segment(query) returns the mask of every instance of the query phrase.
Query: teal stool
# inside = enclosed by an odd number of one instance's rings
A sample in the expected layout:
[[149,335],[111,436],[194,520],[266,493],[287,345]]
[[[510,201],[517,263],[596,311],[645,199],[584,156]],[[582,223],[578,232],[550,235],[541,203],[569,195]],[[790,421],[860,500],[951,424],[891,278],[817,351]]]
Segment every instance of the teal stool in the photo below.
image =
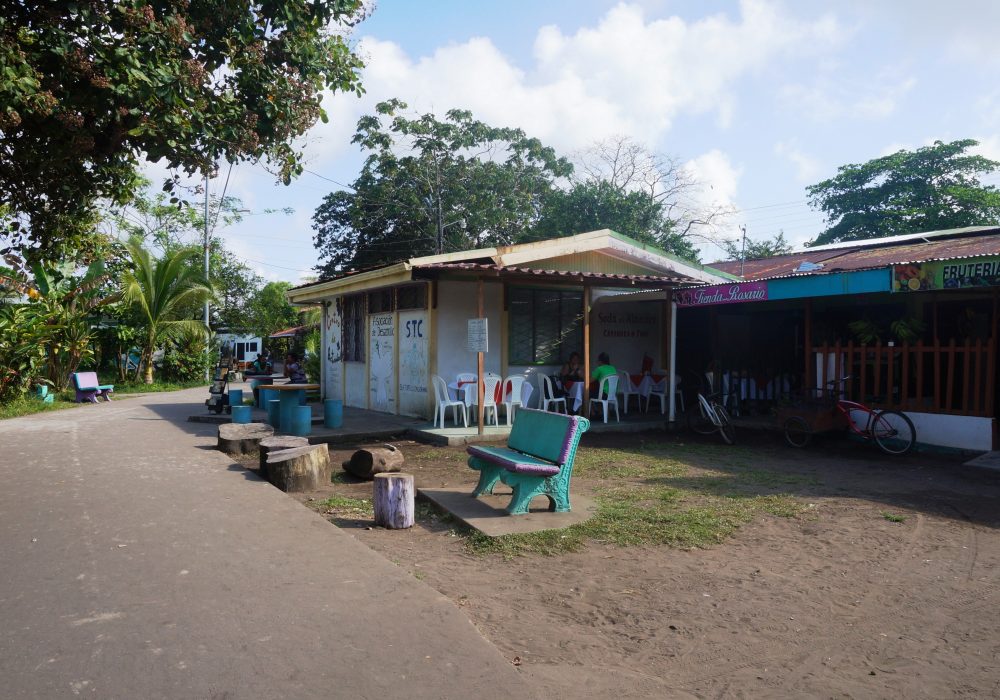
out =
[[229,402],[230,408],[243,405],[243,389],[230,389],[229,394]]
[[343,424],[343,404],[342,400],[333,399],[329,399],[324,401],[324,426],[328,428],[340,428]]
[[273,399],[277,399],[277,393],[272,390],[264,388],[261,384],[258,392],[259,400],[259,406],[266,409],[268,406],[268,402]]
[[268,399],[265,404],[267,412],[267,422],[272,426],[276,428],[279,427],[280,419],[280,401],[277,399]]
[[292,435],[299,436],[306,436],[311,434],[312,412],[311,407],[307,406],[294,406],[292,413],[292,419],[290,428],[287,432]]
[[232,422],[239,424],[246,424],[251,422],[251,406],[233,405],[231,408]]

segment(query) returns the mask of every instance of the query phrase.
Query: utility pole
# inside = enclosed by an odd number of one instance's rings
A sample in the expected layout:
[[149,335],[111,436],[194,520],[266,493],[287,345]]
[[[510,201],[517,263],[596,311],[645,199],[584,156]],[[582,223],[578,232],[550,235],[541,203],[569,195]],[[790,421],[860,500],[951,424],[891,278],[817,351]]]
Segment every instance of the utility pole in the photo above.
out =
[[[204,275],[206,282],[209,280],[210,268],[209,222],[209,179],[206,173],[205,179],[204,214]],[[210,341],[210,309],[208,297],[204,304],[204,323],[206,327],[206,337],[205,354],[206,358],[204,378],[205,382],[209,382],[209,364],[208,360],[210,351],[209,347]]]
[[744,273],[744,268],[746,247],[747,229],[746,225],[741,225],[742,235],[742,246],[740,260],[740,277],[743,277]]

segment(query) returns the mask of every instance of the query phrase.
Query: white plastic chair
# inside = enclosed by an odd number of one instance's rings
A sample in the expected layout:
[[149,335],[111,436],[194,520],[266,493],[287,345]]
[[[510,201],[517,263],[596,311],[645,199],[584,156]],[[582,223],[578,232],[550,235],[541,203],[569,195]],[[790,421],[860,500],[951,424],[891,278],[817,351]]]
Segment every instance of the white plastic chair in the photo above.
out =
[[435,407],[434,428],[440,423],[440,427],[444,429],[445,417],[447,408],[453,408],[453,419],[456,426],[459,409],[461,409],[464,427],[468,427],[466,408],[464,401],[449,399],[447,386],[443,378],[437,375],[432,375],[432,382],[435,398]]
[[[522,407],[522,391],[525,378],[523,375],[510,376],[503,380],[502,391],[502,398],[506,413],[507,425],[511,425],[514,407]],[[509,400],[506,392],[509,387]]]
[[483,408],[484,414],[484,426],[487,422],[492,408],[493,422],[494,426],[499,426],[498,410],[498,405],[496,401],[496,393],[501,381],[500,376],[488,374],[484,376],[483,384],[484,388]]
[[562,413],[568,413],[567,402],[566,397],[555,397],[551,379],[540,371],[538,374],[541,407],[543,411],[549,411],[550,404],[557,406],[562,403]]
[[[616,421],[620,422],[620,419],[617,396],[617,386],[619,378],[616,374],[602,379],[598,387],[597,398],[591,398],[588,407],[588,415],[592,415],[593,404],[596,402],[601,404],[603,408],[603,422],[608,423],[608,406],[612,405],[615,411]],[[608,397],[602,399],[602,396]]]
[[627,415],[628,411],[629,399],[632,396],[636,396],[640,412],[642,408],[641,403],[641,396],[637,388],[634,384],[629,374],[624,370],[619,373],[621,378],[620,385],[623,396],[623,412]]

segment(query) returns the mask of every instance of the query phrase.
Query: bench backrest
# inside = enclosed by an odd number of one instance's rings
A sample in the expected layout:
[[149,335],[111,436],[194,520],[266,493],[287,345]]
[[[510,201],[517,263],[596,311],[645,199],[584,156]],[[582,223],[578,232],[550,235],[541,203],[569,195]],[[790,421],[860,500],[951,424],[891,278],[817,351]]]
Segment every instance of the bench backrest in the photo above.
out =
[[507,443],[509,448],[547,460],[557,464],[564,464],[572,453],[576,443],[577,434],[584,420],[580,417],[522,408],[515,414],[513,427]]
[[99,381],[96,372],[78,372],[73,374],[76,389],[93,388],[99,387]]

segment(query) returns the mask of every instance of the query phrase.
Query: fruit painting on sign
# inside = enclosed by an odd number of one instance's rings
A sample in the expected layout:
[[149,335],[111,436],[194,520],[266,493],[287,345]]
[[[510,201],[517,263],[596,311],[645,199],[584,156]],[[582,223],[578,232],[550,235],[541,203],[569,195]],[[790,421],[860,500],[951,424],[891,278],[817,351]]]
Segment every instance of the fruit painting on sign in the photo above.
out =
[[892,271],[892,291],[897,292],[906,292],[942,289],[955,289],[1000,286],[1000,257],[984,257],[895,265]]

